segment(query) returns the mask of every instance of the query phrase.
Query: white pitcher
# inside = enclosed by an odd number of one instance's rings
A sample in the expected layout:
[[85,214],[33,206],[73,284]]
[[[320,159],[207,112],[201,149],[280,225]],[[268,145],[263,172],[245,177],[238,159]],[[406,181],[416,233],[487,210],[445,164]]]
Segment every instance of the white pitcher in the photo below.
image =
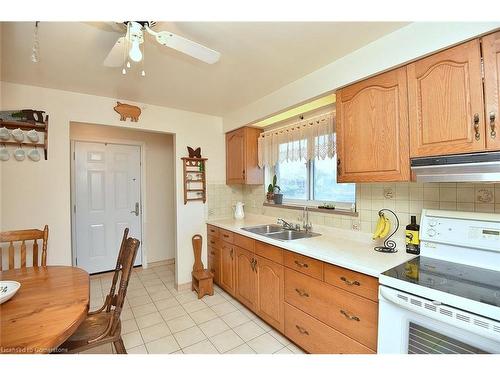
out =
[[244,218],[244,208],[243,210],[244,203],[242,202],[235,202],[237,203],[233,206],[234,214],[234,218],[238,220],[240,220]]

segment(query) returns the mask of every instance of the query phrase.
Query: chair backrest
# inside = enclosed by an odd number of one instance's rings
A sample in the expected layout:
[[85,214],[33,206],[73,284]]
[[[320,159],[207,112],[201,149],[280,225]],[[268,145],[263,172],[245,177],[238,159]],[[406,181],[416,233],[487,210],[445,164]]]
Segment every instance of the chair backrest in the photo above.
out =
[[[26,268],[26,241],[33,241],[32,251],[33,267],[42,266],[46,266],[47,256],[48,233],[49,233],[48,225],[45,225],[43,230],[34,229],[0,232],[0,244],[4,243],[8,243],[8,269],[13,269],[15,264],[15,251],[18,246],[14,246],[14,243],[20,242],[20,268]],[[38,240],[42,240],[41,261],[39,265],[39,249]],[[2,259],[3,247],[0,247],[0,272],[2,269]]]
[[107,309],[107,311],[111,311],[111,307],[114,306],[113,312],[111,332],[114,332],[120,320],[121,313],[125,299],[127,289],[136,256],[141,241],[130,237],[125,239],[123,246],[121,247],[114,278],[119,279],[119,284],[118,289],[115,294],[115,288],[116,284],[111,286],[110,294],[106,298],[109,302]]

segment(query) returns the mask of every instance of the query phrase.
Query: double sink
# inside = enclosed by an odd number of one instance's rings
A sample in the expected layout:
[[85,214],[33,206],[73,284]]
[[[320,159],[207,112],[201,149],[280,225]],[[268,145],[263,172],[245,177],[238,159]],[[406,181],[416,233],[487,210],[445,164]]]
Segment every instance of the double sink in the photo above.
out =
[[268,225],[263,225],[248,227],[240,228],[243,230],[270,238],[283,241],[287,241],[299,239],[315,237],[321,234],[305,231],[288,229],[284,228],[280,225],[274,224],[270,224]]

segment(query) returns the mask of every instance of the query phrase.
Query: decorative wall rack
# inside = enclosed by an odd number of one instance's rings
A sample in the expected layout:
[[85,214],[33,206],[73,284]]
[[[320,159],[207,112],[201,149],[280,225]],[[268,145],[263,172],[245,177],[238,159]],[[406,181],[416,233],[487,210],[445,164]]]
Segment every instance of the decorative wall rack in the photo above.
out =
[[206,158],[198,158],[182,157],[183,165],[184,193],[184,205],[189,201],[201,201],[206,202],[206,170],[205,166]]
[[13,139],[5,141],[0,140],[0,145],[9,146],[15,146],[22,147],[24,146],[28,148],[39,147],[43,149],[44,153],[44,159],[47,160],[48,158],[48,125],[49,117],[47,114],[43,123],[39,123],[34,121],[7,121],[0,119],[0,128],[6,128],[10,130],[14,130],[18,129],[22,130],[25,134],[30,131],[34,130],[38,133],[43,133],[43,138],[38,142],[34,142],[26,141],[18,142]]

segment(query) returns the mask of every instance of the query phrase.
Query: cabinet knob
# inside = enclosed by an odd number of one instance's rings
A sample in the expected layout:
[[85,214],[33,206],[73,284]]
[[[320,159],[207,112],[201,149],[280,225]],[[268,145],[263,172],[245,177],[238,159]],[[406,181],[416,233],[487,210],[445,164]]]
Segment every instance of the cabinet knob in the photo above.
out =
[[496,136],[495,123],[496,117],[495,112],[491,111],[489,115],[490,123],[490,135],[493,140]]
[[480,140],[480,136],[479,121],[479,114],[477,113],[475,113],[473,119],[473,124],[475,135],[475,140],[478,141]]
[[297,330],[302,334],[305,335],[309,335],[309,332],[305,329],[302,327],[298,325],[296,325]]
[[298,296],[305,297],[309,297],[309,294],[305,291],[301,289],[295,288],[295,291],[300,295]]
[[298,267],[303,268],[308,268],[308,264],[306,263],[302,263],[296,260],[294,262]]
[[358,322],[360,321],[359,317],[355,316],[350,314],[344,310],[340,310],[340,313],[346,317],[346,319],[351,320],[357,321]]
[[351,281],[346,278],[342,276],[340,279],[341,280],[346,284],[350,286],[360,286],[360,283],[359,282],[355,280],[356,281]]

